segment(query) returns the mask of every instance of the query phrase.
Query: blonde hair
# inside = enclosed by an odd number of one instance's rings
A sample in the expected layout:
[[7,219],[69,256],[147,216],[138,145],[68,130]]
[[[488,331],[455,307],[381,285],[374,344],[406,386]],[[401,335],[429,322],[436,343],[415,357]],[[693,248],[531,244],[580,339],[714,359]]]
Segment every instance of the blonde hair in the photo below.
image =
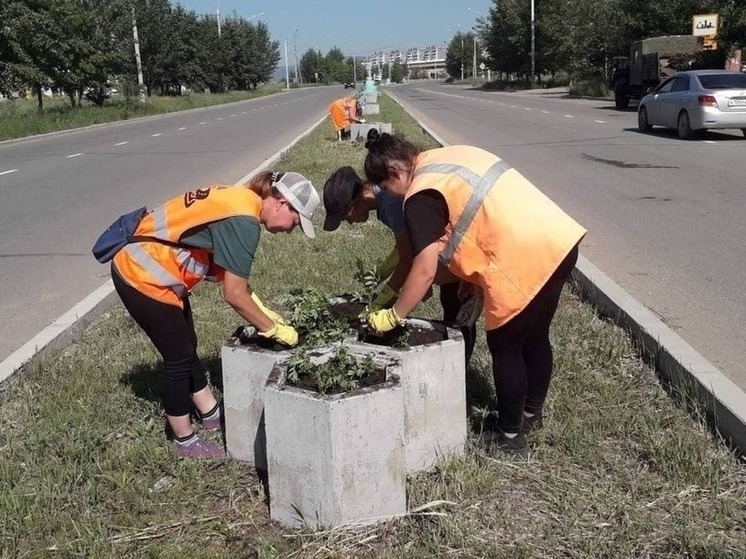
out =
[[271,171],[264,171],[253,176],[245,186],[255,193],[260,196],[261,199],[265,199],[271,196],[276,198],[281,196],[274,186],[274,184],[284,176],[285,172]]

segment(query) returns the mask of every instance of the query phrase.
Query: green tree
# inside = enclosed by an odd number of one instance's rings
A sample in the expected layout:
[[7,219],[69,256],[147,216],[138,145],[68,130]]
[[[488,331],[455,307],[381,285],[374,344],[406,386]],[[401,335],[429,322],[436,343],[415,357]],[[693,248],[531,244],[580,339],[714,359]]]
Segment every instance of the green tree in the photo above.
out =
[[472,75],[473,53],[475,34],[471,32],[464,33],[458,32],[451,40],[446,51],[446,72],[455,79],[465,78]]
[[406,64],[402,64],[398,59],[393,64],[391,68],[391,81],[397,83],[401,83],[407,75],[407,68]]

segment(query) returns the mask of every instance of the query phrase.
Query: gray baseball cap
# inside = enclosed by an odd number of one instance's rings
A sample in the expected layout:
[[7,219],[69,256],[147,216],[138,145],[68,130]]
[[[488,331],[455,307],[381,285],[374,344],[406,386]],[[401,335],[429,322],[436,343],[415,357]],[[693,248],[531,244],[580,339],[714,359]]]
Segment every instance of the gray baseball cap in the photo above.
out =
[[309,238],[315,238],[315,233],[312,221],[313,214],[320,202],[320,197],[312,183],[301,174],[292,172],[287,172],[276,182],[273,185],[278,191],[299,214],[300,218],[300,224],[303,231]]

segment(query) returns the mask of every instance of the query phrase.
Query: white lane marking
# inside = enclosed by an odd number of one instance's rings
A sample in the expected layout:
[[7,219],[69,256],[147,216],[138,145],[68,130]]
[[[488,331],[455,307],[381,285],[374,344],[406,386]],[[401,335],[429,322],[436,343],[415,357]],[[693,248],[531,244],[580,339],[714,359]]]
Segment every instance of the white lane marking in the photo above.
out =
[[223,117],[217,117],[216,120],[223,120]]
[[186,127],[182,127],[178,128],[178,131],[181,131],[186,130]]
[[0,172],[0,176],[10,174],[18,171],[18,169],[11,169],[9,170],[8,170]]
[[573,115],[565,114],[564,117],[567,118],[574,118],[574,116]]
[[125,145],[129,143],[128,141],[124,141],[113,144],[116,146],[120,146]]
[[82,153],[76,153],[74,154],[68,155],[65,157],[69,159],[72,158],[78,157],[84,154]]
[[162,133],[154,133],[156,134],[152,134],[151,137],[157,137],[162,135]]
[[606,122],[607,121],[600,120],[596,120],[593,122],[601,124],[605,124]]
[[703,143],[711,144],[715,144],[716,142],[713,140],[703,140]]
[[234,114],[236,113],[232,114],[231,113],[230,117],[234,117],[238,115]]
[[203,121],[198,124],[203,125],[207,124],[207,122]]
[[544,110],[541,112],[544,114],[550,114],[550,111]]
[[247,114],[247,111],[242,111],[241,115],[242,114]]
[[525,107],[524,110],[529,111],[533,110],[531,109],[533,108]]
[[514,105],[509,105],[510,108],[516,108],[516,106]]

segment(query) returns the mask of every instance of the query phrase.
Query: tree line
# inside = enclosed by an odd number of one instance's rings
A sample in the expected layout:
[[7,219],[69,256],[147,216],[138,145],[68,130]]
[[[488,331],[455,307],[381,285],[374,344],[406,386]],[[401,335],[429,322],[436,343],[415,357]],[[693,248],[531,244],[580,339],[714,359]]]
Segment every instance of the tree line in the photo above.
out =
[[127,95],[136,94],[139,88],[134,50],[134,24],[137,30],[144,88],[147,94],[180,94],[183,88],[195,91],[223,92],[256,88],[259,83],[270,81],[280,59],[279,42],[272,40],[266,25],[237,16],[222,18],[220,28],[214,16],[199,15],[167,0],[3,0],[0,4],[0,93],[7,95],[20,90],[33,89],[42,108],[42,89],[51,88],[67,94],[74,106],[84,97],[102,105],[111,84],[115,81]]
[[[711,55],[712,63],[722,68],[726,57],[734,50],[746,46],[746,7],[743,0],[534,0],[535,12],[534,24],[535,36],[534,60],[536,77],[563,73],[573,77],[605,76],[612,57],[628,55],[630,42],[656,36],[691,34],[693,15],[717,13],[719,17],[718,50]],[[529,79],[531,75],[531,0],[493,0],[489,13],[477,20],[476,35],[458,33],[449,43],[446,62],[447,72],[454,78],[460,77],[463,64],[465,77],[473,76],[473,51],[475,38],[477,42],[477,74],[481,63],[493,71],[520,79]]]

